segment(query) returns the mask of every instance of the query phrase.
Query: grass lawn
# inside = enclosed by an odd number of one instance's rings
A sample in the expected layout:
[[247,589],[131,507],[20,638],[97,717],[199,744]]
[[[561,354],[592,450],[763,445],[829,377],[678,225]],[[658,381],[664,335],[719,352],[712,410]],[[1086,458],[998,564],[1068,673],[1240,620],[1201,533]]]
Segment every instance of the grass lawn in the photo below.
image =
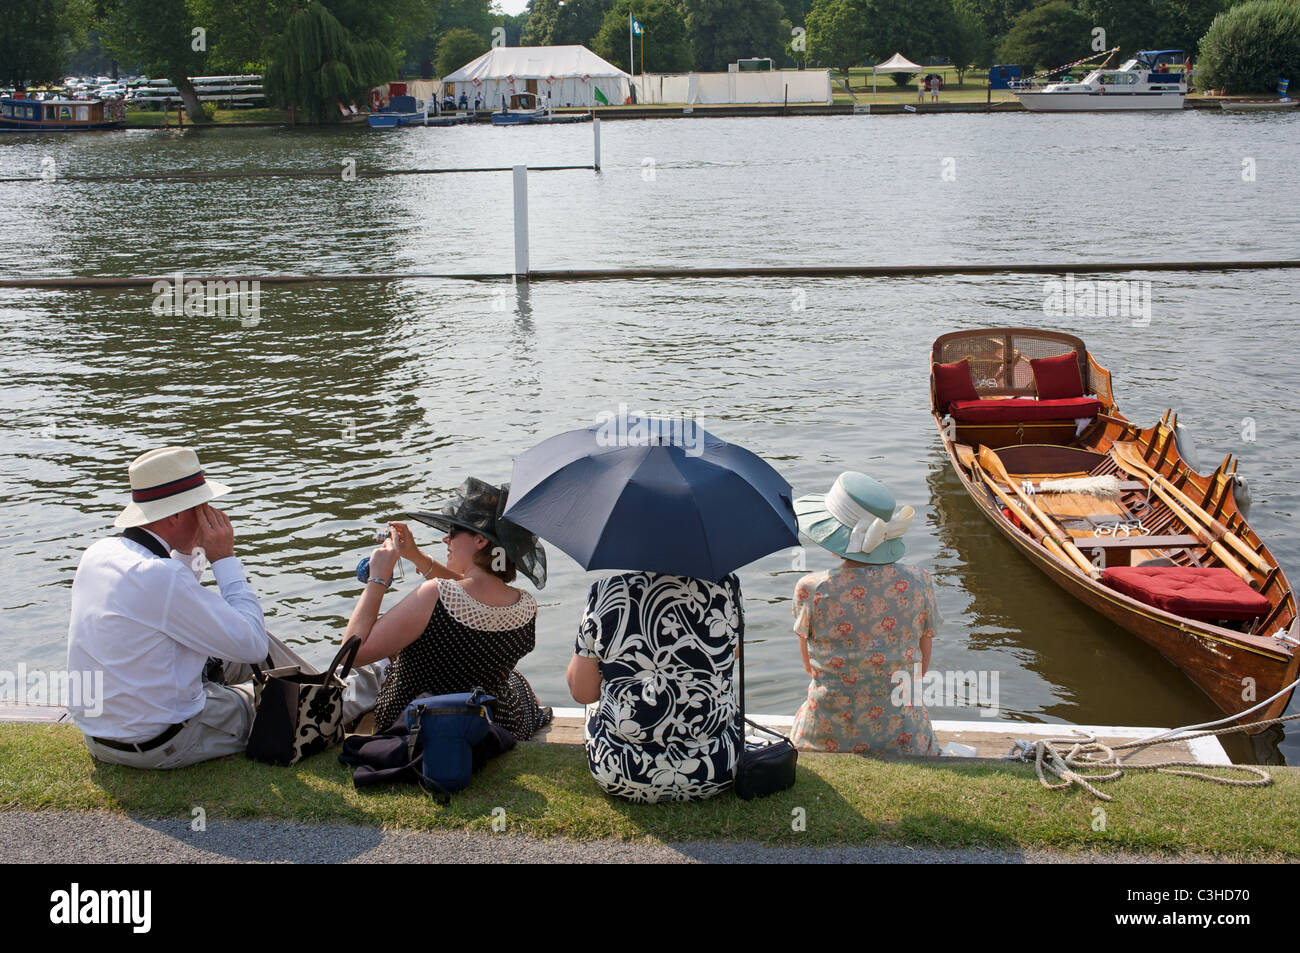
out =
[[[917,103],[916,84],[919,77],[931,73],[939,74],[943,80],[938,102],[985,102],[988,95],[987,70],[970,69],[965,72],[964,81],[960,86],[956,70],[950,66],[927,67],[914,77],[907,88],[900,88],[893,81],[891,73],[879,73],[876,77],[876,97],[872,97],[872,70],[858,67],[850,70],[849,84],[858,103]],[[832,69],[831,76],[835,103],[850,103],[854,101],[843,89],[843,73]],[[993,90],[991,98],[993,102],[1015,102],[1015,98],[1008,90]],[[925,102],[931,102],[930,94],[926,93]]]
[[[92,762],[75,726],[0,724],[0,810],[60,810],[105,811],[151,817],[189,818],[193,807],[203,806],[209,820],[256,819],[308,823],[344,823],[419,830],[490,831],[494,807],[505,807],[507,831],[528,836],[668,841],[699,840],[748,840],[787,846],[901,843],[913,846],[1210,853],[1243,860],[1281,860],[1300,856],[1294,803],[1300,792],[1300,769],[1272,768],[1275,784],[1264,788],[1237,788],[1142,772],[1104,786],[1116,799],[1104,805],[1082,791],[1050,792],[1040,787],[1030,766],[991,763],[880,761],[834,755],[800,754],[799,782],[788,792],[746,803],[727,792],[705,803],[636,805],[605,797],[591,779],[580,747],[526,744],[493,762],[445,808],[412,787],[358,793],[334,754],[326,753],[292,768],[274,768],[235,756],[172,772],[145,772]],[[801,808],[807,830],[792,829]]]

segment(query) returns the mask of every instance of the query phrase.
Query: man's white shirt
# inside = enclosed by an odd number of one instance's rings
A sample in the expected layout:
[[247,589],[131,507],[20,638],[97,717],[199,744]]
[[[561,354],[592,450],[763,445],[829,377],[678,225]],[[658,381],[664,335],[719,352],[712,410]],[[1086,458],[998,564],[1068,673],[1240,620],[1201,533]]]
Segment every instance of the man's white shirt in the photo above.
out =
[[197,715],[205,705],[202,670],[210,656],[229,661],[252,663],[264,661],[270,649],[262,609],[238,559],[232,556],[211,563],[218,590],[201,585],[202,562],[174,551],[169,559],[159,558],[137,542],[118,536],[99,541],[85,551],[74,579],[68,649],[69,672],[103,672],[102,714],[93,717],[84,708],[70,708],[74,721],[89,736],[136,743],[157,736],[169,726]]

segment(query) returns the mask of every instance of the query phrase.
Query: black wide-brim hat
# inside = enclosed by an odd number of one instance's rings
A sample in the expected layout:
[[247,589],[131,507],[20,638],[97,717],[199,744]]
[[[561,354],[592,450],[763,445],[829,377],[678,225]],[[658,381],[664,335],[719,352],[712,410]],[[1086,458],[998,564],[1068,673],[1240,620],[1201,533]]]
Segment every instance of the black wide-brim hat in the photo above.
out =
[[497,487],[471,476],[458,489],[453,497],[441,506],[437,512],[420,511],[408,513],[407,517],[448,533],[454,528],[462,528],[483,536],[503,550],[507,558],[539,589],[544,588],[547,576],[545,549],[536,535],[501,516],[508,503],[509,483]]

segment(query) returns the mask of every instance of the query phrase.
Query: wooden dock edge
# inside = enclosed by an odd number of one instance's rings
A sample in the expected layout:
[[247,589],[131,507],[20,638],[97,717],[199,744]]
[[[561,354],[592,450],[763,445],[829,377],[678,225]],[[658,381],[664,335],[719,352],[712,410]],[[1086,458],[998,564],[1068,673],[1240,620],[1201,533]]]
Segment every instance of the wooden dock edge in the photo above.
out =
[[[1103,726],[1034,723],[991,719],[965,721],[936,719],[931,722],[938,741],[942,744],[953,741],[976,748],[976,760],[1002,760],[1017,739],[1033,740],[1046,737],[1066,738],[1092,736],[1109,745],[1156,736],[1169,729],[1150,727]],[[1176,742],[1145,750],[1130,759],[1135,763],[1167,759],[1191,760],[1203,765],[1231,765],[1231,760],[1216,737],[1211,736]],[[582,746],[585,719],[584,708],[555,707],[553,723],[533,736],[532,743]],[[19,705],[0,702],[0,723],[54,724],[71,722],[69,713],[61,707]],[[752,720],[786,734],[793,723],[793,716],[771,715],[754,715]]]
[[[931,722],[940,745],[953,741],[976,748],[975,760],[1003,760],[1018,739],[1093,737],[1108,745],[1154,737],[1170,729],[1153,727],[1103,726],[1035,723],[992,719],[968,720],[935,720]],[[1135,764],[1163,760],[1191,760],[1203,765],[1231,765],[1231,760],[1216,737],[1206,737],[1176,742],[1144,750],[1130,759]],[[555,722],[532,737],[532,742],[577,745],[583,742],[584,708],[555,707]],[[794,722],[793,716],[775,715],[751,715],[753,721],[786,734]]]

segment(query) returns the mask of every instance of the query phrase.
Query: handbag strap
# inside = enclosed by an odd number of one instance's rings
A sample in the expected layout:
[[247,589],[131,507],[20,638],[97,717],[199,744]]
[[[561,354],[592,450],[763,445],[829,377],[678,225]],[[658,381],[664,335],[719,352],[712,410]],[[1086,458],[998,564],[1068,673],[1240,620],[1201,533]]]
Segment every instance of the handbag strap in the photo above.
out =
[[354,659],[362,644],[359,636],[352,636],[342,646],[330,665],[325,681],[327,685],[332,683],[334,674],[342,661],[343,663],[343,670],[339,678],[345,681],[352,670]]
[[737,592],[736,599],[738,606],[739,630],[737,663],[739,671],[738,707],[739,717],[739,745],[736,769],[736,778],[740,775],[745,760],[746,748],[746,735],[745,726],[748,720],[745,713],[744,658],[745,623],[743,600]]
[[739,605],[740,632],[738,649],[739,689],[738,701],[739,715],[740,744],[737,767],[738,775],[747,751],[745,726],[749,725],[782,741],[789,741],[788,736],[774,729],[749,719],[745,714],[744,695],[744,612],[742,599],[736,598]]
[[[417,777],[417,782],[423,791],[427,793],[443,806],[449,805],[451,801],[451,794],[435,781],[424,774],[421,767],[417,767],[413,762],[411,766]],[[422,755],[416,760],[422,762]]]
[[[345,681],[352,670],[354,659],[361,646],[361,639],[357,636],[352,636],[344,644],[334,658],[322,682],[323,685],[331,685],[336,670],[342,661],[344,666],[340,678]],[[252,663],[251,667],[253,680],[260,684],[264,683],[268,680],[268,676],[257,663]],[[268,654],[268,664],[271,659]]]
[[467,703],[467,708],[478,704],[482,716],[491,724],[495,723],[493,716],[492,706],[482,699],[486,697],[497,698],[481,686],[475,686],[472,690],[471,695]]

